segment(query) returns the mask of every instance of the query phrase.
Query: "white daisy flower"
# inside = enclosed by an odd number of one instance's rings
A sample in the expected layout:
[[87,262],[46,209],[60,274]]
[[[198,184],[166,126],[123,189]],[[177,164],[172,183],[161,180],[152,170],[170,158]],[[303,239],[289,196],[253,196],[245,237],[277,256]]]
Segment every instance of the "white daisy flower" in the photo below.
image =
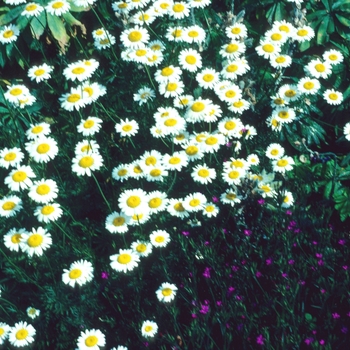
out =
[[273,167],[273,171],[283,173],[285,173],[285,171],[289,171],[293,169],[293,165],[295,164],[293,158],[292,158],[288,156],[285,156],[277,160],[273,160],[272,163]]
[[84,120],[81,120],[80,124],[77,126],[77,130],[80,134],[81,132],[83,136],[91,136],[93,135],[100,130],[102,122],[102,119],[95,117],[94,117],[91,116]]
[[154,90],[147,87],[143,87],[138,90],[136,94],[133,95],[133,99],[134,101],[139,103],[140,107],[143,104],[153,100],[156,97],[155,92]]
[[[4,344],[5,340],[8,338],[11,327],[5,323],[1,322],[0,323],[0,345]],[[1,293],[0,295],[1,297]]]
[[186,70],[190,72],[195,72],[200,68],[202,67],[202,60],[201,56],[199,52],[193,49],[184,49],[180,51],[178,59],[181,67]]
[[226,27],[225,32],[228,38],[237,40],[239,39],[243,39],[247,37],[247,27],[242,23],[234,23],[236,24]]
[[0,43],[5,44],[7,44],[16,41],[20,33],[20,32],[18,27],[12,24],[8,24],[10,25],[5,25],[0,31]]
[[29,140],[35,140],[36,138],[49,135],[51,133],[50,126],[48,123],[42,122],[41,123],[35,124],[36,125],[31,124],[29,129],[26,131],[26,135]]
[[147,257],[152,251],[153,246],[152,245],[150,242],[148,242],[137,240],[137,241],[132,243],[131,245],[131,249],[140,257]]
[[150,235],[150,240],[151,244],[155,247],[164,247],[171,241],[169,233],[164,230],[154,230],[156,231],[152,231]]
[[284,190],[282,193],[282,202],[281,207],[284,208],[288,208],[294,204],[294,200],[293,195],[290,191]]
[[[22,234],[28,234],[30,233],[23,228],[19,229],[13,228],[6,233],[3,238],[5,246],[12,251],[14,251],[18,252],[20,249],[20,243],[22,239]],[[1,338],[1,333],[0,336]]]
[[62,108],[68,111],[78,110],[85,106],[87,103],[88,93],[84,91],[83,91],[79,88],[71,88],[70,92],[68,93],[63,94],[59,99]]
[[122,120],[118,123],[115,125],[116,133],[117,131],[120,135],[120,137],[128,137],[136,135],[138,131],[139,127],[138,123],[134,120],[129,120],[127,117],[124,122],[124,120]]
[[224,66],[221,72],[220,72],[224,79],[228,79],[233,80],[237,79],[237,77],[242,75],[246,73],[250,68],[246,60],[241,58],[242,59],[231,60],[233,61],[228,61]]
[[310,61],[305,68],[306,72],[308,72],[312,77],[317,78],[322,78],[326,79],[332,72],[331,68],[331,64],[326,61],[322,62],[322,61],[318,59],[313,59],[315,60]]
[[313,29],[309,26],[307,25],[303,25],[295,30],[292,35],[291,38],[297,41],[298,42],[302,42],[311,40],[315,35],[315,33]]
[[228,109],[233,112],[238,114],[242,114],[244,111],[249,109],[250,107],[250,103],[246,100],[241,98],[234,101],[228,103]]
[[294,26],[291,23],[284,20],[280,21],[275,21],[272,26],[272,30],[277,30],[286,34],[289,38],[292,37],[296,30]]
[[85,81],[79,87],[84,94],[84,98],[85,104],[90,104],[93,102],[97,101],[99,97],[104,96],[107,92],[107,91],[106,87],[98,83],[93,82]]
[[158,330],[158,326],[155,322],[147,320],[143,322],[141,328],[141,332],[142,336],[147,337],[154,337],[156,334]]
[[321,86],[319,80],[307,77],[306,77],[300,79],[297,85],[297,89],[301,92],[300,93],[313,95],[317,93]]
[[121,212],[120,213],[114,212],[107,216],[105,223],[105,226],[108,231],[114,234],[114,233],[118,233],[120,234],[124,233],[128,231],[128,226],[130,223],[131,217]]
[[279,30],[273,29],[271,29],[266,32],[264,36],[266,40],[278,45],[283,45],[288,39],[288,35],[284,32]]
[[102,39],[98,39],[94,41],[94,46],[95,46],[97,50],[102,50],[110,47],[116,43],[116,38],[112,34],[108,34],[106,38]]
[[123,45],[128,48],[138,48],[145,44],[149,41],[149,35],[146,29],[142,27],[138,26],[128,29],[124,30],[121,34],[120,39]]
[[52,244],[51,234],[47,232],[47,230],[41,227],[36,228],[38,229],[32,228],[32,232],[27,234],[25,233],[21,234],[20,247],[22,251],[27,253],[29,257],[33,257],[34,255],[41,256],[45,250],[49,248]]
[[133,189],[131,190],[126,190],[121,193],[118,200],[120,209],[127,215],[131,216],[135,214],[137,215],[138,214],[143,213],[148,206],[147,201],[147,193],[141,189]]
[[45,8],[46,12],[52,15],[56,16],[60,16],[70,11],[70,5],[68,1],[64,0],[53,0],[48,3]]
[[166,154],[163,157],[163,164],[167,170],[174,170],[181,171],[181,169],[187,166],[188,162],[188,158],[185,152],[183,151],[179,151],[181,152],[174,152],[172,155]]
[[196,74],[196,79],[200,87],[204,88],[205,89],[213,89],[218,82],[219,80],[219,73],[214,70],[216,69],[209,68],[205,68],[200,72]]
[[219,53],[224,59],[235,60],[237,59],[245,53],[246,49],[245,43],[238,40],[232,40],[231,42],[222,46],[219,52]]
[[192,161],[203,158],[204,157],[204,153],[199,143],[194,141],[188,141],[180,146],[183,148],[188,160],[188,161]]
[[213,104],[211,100],[199,98],[194,100],[187,106],[186,112],[184,117],[187,122],[196,123],[194,122],[202,121],[205,116],[209,114],[211,110]]
[[179,42],[183,41],[184,29],[183,27],[178,26],[176,27],[170,27],[168,28],[165,36],[167,40],[172,41]]
[[285,151],[283,147],[279,144],[275,143],[271,143],[267,148],[265,154],[269,159],[279,159],[282,157],[283,157]]
[[168,176],[168,172],[165,168],[165,167],[161,165],[157,165],[157,166],[148,167],[144,169],[146,180],[152,182],[161,182],[165,179],[163,178]]
[[190,139],[190,135],[189,132],[185,131],[182,131],[176,135],[172,138],[172,140],[176,145],[180,145],[186,142]]
[[190,215],[188,211],[183,207],[183,199],[169,199],[167,210],[170,215],[183,219],[189,216]]
[[261,40],[259,45],[255,48],[256,50],[258,55],[263,57],[266,59],[270,59],[280,53],[281,49],[280,45],[278,45],[267,40]]
[[19,197],[10,195],[10,196],[3,197],[0,201],[0,216],[6,218],[14,216],[22,209],[22,201]]
[[246,175],[246,171],[244,169],[235,167],[234,169],[230,168],[224,169],[223,174],[222,172],[222,177],[225,183],[229,184],[230,185],[239,185],[241,181],[242,178]]
[[225,204],[229,204],[233,207],[236,203],[240,203],[242,198],[242,196],[238,195],[235,189],[227,189],[225,192],[220,195],[220,201]]
[[292,108],[284,107],[279,107],[275,109],[272,114],[272,118],[275,118],[277,121],[278,122],[282,124],[285,123],[289,123],[296,119],[296,114],[294,110]]
[[340,63],[343,62],[344,57],[343,56],[341,52],[333,49],[326,51],[322,56],[322,57],[324,60],[332,65],[335,65]]
[[35,162],[40,163],[46,163],[51,160],[55,158],[58,153],[58,148],[57,143],[54,139],[50,137],[45,137],[43,136],[36,139],[25,144],[25,147],[29,155]]
[[203,209],[202,212],[203,215],[209,218],[214,217],[216,217],[219,212],[219,209],[214,203],[208,202]]
[[15,167],[19,166],[24,157],[24,155],[20,148],[16,147],[12,148],[5,148],[0,151],[0,166],[6,169],[8,169],[10,166]]
[[236,118],[226,118],[221,120],[218,124],[218,131],[224,135],[230,138],[231,137],[241,138],[242,136],[239,132],[244,126],[240,119]]
[[91,176],[92,172],[93,171],[98,170],[102,167],[103,163],[103,159],[100,154],[99,154],[91,152],[90,153],[78,155],[72,160],[72,171],[76,173],[79,177],[84,175]]
[[150,212],[150,214],[154,214],[159,212],[165,210],[168,203],[168,200],[167,195],[165,192],[157,191],[153,191],[149,193],[148,192],[147,198],[148,208]]
[[13,169],[5,179],[4,182],[12,191],[19,191],[27,188],[31,186],[32,182],[31,178],[35,178],[35,175],[33,171],[30,166],[19,166],[15,169]]
[[26,310],[28,317],[29,317],[33,319],[34,319],[40,315],[40,310],[36,309],[33,307],[28,307]]
[[49,180],[42,179],[39,181],[35,181],[33,185],[30,187],[28,195],[34,201],[38,203],[42,203],[45,204],[51,201],[56,198],[57,198],[58,194],[58,188],[56,182],[53,180],[47,179]]
[[159,93],[165,97],[166,98],[173,97],[177,97],[183,93],[184,89],[184,84],[182,81],[178,80],[171,80],[165,83],[160,83],[158,89],[159,87]]
[[81,331],[80,336],[77,341],[78,350],[98,350],[101,348],[99,347],[104,347],[106,343],[105,336],[100,330],[96,329],[93,329],[89,330],[85,330],[85,332]]
[[189,16],[190,12],[190,7],[186,2],[180,1],[178,2],[174,2],[172,6],[169,9],[168,14],[173,18],[177,20],[180,19],[182,19]]
[[264,198],[272,198],[276,196],[276,192],[272,186],[271,184],[266,184],[262,182],[258,184],[257,189],[258,193]]
[[78,142],[76,146],[75,147],[75,153],[76,155],[92,153],[99,153],[99,149],[100,147],[95,140],[84,140],[79,142]]
[[172,284],[165,282],[164,284],[163,282],[156,292],[156,295],[159,301],[162,302],[171,302],[175,298],[178,288],[173,284]]
[[343,129],[344,135],[347,140],[350,141],[350,122],[348,123],[346,123]]
[[238,100],[240,100],[242,96],[242,92],[238,85],[231,83],[231,84],[227,86],[220,91],[220,93],[219,94],[217,90],[217,94],[220,100],[226,102],[230,104],[237,101]]
[[19,100],[23,99],[27,96],[30,95],[29,89],[26,86],[17,84],[18,85],[12,85],[6,87],[9,89],[5,92],[4,96],[6,100],[10,102],[15,104],[18,103]]
[[126,164],[121,164],[112,169],[112,176],[115,180],[123,182],[123,181],[128,179],[130,175],[131,170],[130,169],[130,165]]
[[111,256],[110,257],[111,262],[110,264],[113,269],[119,272],[121,272],[128,273],[126,272],[133,270],[136,266],[137,268],[139,261],[140,263],[140,258],[138,254],[137,254],[131,249],[119,249],[119,254],[115,254]]
[[77,80],[81,82],[91,77],[95,70],[91,66],[87,65],[82,61],[77,61],[79,62],[71,63],[63,70],[63,74],[67,80],[71,80],[73,81]]
[[36,333],[36,331],[33,326],[27,323],[28,322],[22,322],[22,321],[17,323],[10,329],[8,339],[12,346],[21,347],[26,346],[34,342],[34,337]]
[[51,66],[49,66],[45,63],[42,64],[38,66],[35,66],[31,67],[28,71],[28,76],[31,80],[35,80],[37,83],[50,78],[51,76],[51,74],[49,74],[53,71],[53,67]]
[[58,218],[62,216],[63,212],[63,211],[58,203],[48,203],[42,206],[39,206],[35,209],[34,214],[37,218],[39,222],[41,222],[48,223],[52,221],[56,221]]
[[210,168],[205,164],[201,165],[198,165],[193,168],[192,171],[191,175],[194,181],[198,182],[202,184],[207,184],[212,182],[212,180],[216,178],[216,173],[215,168]]
[[328,104],[334,105],[338,105],[342,103],[343,99],[343,94],[340,92],[333,89],[327,89],[323,94],[323,98],[325,99]]
[[188,43],[191,43],[189,44],[195,43],[199,44],[204,42],[206,37],[206,36],[205,32],[203,28],[197,25],[193,25],[184,29],[183,36],[183,40]]
[[196,212],[202,210],[207,202],[206,198],[203,194],[199,192],[189,194],[184,198],[183,203],[183,207],[189,212]]
[[270,57],[270,63],[272,67],[277,69],[289,67],[292,63],[292,57],[287,55],[281,54],[278,55]]
[[91,262],[84,260],[74,261],[70,266],[69,269],[63,269],[62,279],[63,283],[73,287],[76,285],[82,286],[88,282],[92,281],[94,269],[91,263]]

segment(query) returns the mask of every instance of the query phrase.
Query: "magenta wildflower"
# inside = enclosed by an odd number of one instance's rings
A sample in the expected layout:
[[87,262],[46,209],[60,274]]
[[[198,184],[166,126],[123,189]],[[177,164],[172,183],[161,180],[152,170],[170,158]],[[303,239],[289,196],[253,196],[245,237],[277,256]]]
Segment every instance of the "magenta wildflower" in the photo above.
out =
[[304,342],[308,345],[310,345],[314,340],[311,336],[310,338],[306,338]]
[[314,245],[317,245],[319,243],[316,241],[312,241],[313,246]]
[[345,271],[346,269],[347,271],[348,267],[347,265],[343,265],[342,267]]
[[286,273],[282,273],[282,277],[284,278],[288,278],[288,274]]
[[197,315],[194,313],[192,313],[191,316],[193,318],[197,318]]
[[252,232],[251,230],[246,230],[248,229],[244,230],[244,234],[247,236],[249,236],[253,233]]
[[321,253],[317,253],[315,254],[317,258],[322,258],[322,254]]
[[341,328],[341,332],[345,334],[348,332],[348,328],[344,326],[344,327]]
[[290,259],[288,262],[289,265],[292,265],[296,262],[292,259]]
[[292,215],[292,211],[288,210],[286,210],[286,215]]
[[207,314],[209,311],[209,306],[207,305],[201,305],[201,309],[198,311],[202,314]]
[[236,272],[239,270],[239,267],[233,265],[232,268],[233,271]]
[[216,302],[217,307],[218,306],[222,306],[222,302],[223,301],[219,300],[217,301]]
[[325,343],[325,341],[323,339],[319,341],[319,343],[320,345],[324,345]]
[[265,200],[264,199],[260,199],[257,201],[259,205],[264,205],[265,204]]
[[190,232],[186,231],[182,231],[182,234],[187,237],[188,236],[190,235]]
[[337,242],[341,245],[345,245],[346,241],[343,239],[341,239]]
[[325,265],[324,264],[323,260],[322,259],[318,261],[318,265],[321,266]]
[[266,265],[271,265],[272,263],[272,259],[270,258],[268,259],[266,259],[265,263],[266,261]]
[[327,292],[326,291],[325,289],[321,289],[321,293],[323,294]]
[[266,339],[264,339],[262,334],[261,334],[257,337],[256,342],[256,343],[260,345],[264,345],[264,340]]
[[340,318],[340,315],[337,313],[332,313],[332,317],[335,319]]
[[260,277],[262,276],[262,273],[259,271],[258,270],[255,274],[255,276],[259,278]]
[[101,278],[104,279],[108,279],[109,275],[108,273],[104,271],[104,272],[101,273]]
[[206,278],[211,278],[210,272],[211,268],[207,267],[206,267],[202,275]]

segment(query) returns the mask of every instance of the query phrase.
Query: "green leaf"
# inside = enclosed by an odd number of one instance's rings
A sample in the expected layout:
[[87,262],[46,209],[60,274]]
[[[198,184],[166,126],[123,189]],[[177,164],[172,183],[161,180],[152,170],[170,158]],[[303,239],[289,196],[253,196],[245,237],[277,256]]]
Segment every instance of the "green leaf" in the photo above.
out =
[[30,27],[33,37],[36,37],[34,38],[39,39],[44,32],[47,25],[47,22],[46,17],[44,12],[42,12],[38,17],[34,17],[31,21],[30,23]]
[[333,185],[333,181],[329,181],[326,185],[324,191],[324,197],[327,199],[329,199],[332,191]]
[[50,29],[54,38],[56,39],[60,47],[60,51],[63,53],[65,52],[65,48],[68,43],[69,39],[69,36],[68,36],[63,22],[60,17],[54,16],[50,14],[47,14],[47,20],[48,26]]
[[340,0],[336,2],[335,2],[332,7],[332,10],[335,10],[339,8],[340,7],[341,7],[345,6],[350,5],[350,0]]
[[330,34],[334,33],[335,29],[335,26],[334,21],[332,17],[330,17],[329,20],[328,28],[327,30],[328,34]]
[[78,20],[71,14],[69,13],[65,13],[67,14],[63,14],[62,16],[65,20],[70,26],[79,26],[81,29],[83,35],[86,35],[86,29],[83,23],[82,23]]
[[18,6],[14,8],[8,12],[4,15],[0,16],[0,26],[5,25],[11,22],[15,19],[23,12],[25,5],[21,5],[23,6]]
[[324,5],[328,12],[329,11],[331,10],[331,7],[328,0],[322,0],[323,5]]
[[316,40],[317,44],[323,44],[327,41],[329,40],[329,36],[327,32],[327,30],[329,22],[329,15],[322,20],[317,33],[317,38]]
[[337,14],[335,14],[339,22],[344,25],[348,27],[350,26],[350,19],[347,17],[345,17],[341,15],[336,13]]
[[274,14],[276,10],[276,6],[278,5],[274,4],[267,12],[266,15],[267,21],[271,24],[273,22]]
[[305,313],[305,318],[308,322],[312,320],[312,315],[308,313]]
[[310,43],[309,41],[305,41],[300,44],[299,45],[299,50],[302,52],[306,51],[309,47],[310,49]]

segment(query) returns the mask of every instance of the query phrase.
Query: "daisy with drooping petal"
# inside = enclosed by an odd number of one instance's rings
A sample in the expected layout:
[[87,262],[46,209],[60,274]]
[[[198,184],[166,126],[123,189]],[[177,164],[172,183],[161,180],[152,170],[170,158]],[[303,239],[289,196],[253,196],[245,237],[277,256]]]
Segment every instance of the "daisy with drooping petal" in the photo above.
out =
[[53,180],[48,179],[48,180],[43,179],[39,181],[35,181],[33,185],[30,187],[28,195],[34,201],[38,203],[44,203],[44,204],[49,202],[58,197],[58,188],[56,182]]
[[11,166],[14,167],[19,166],[24,157],[24,155],[20,148],[16,147],[10,149],[6,148],[2,149],[0,152],[0,166],[7,169]]
[[0,32],[0,43],[5,44],[7,44],[16,41],[20,33],[19,28],[16,26],[12,24],[11,24],[4,26]]
[[294,159],[288,156],[285,156],[277,160],[273,160],[272,164],[273,166],[273,171],[283,173],[285,173],[285,171],[289,171],[293,169],[293,165],[295,164]]
[[266,197],[272,198],[276,196],[276,192],[271,184],[261,182],[257,185],[257,189],[258,193],[262,195],[263,198],[267,198]]
[[212,180],[216,178],[216,172],[214,168],[210,168],[205,164],[203,165],[198,165],[192,169],[192,171],[191,175],[194,181],[198,182],[202,184],[207,184],[212,182]]
[[228,170],[235,169],[240,169],[246,171],[249,169],[250,165],[245,159],[241,158],[237,158],[231,157],[230,160],[223,163],[224,168]]
[[209,218],[214,217],[216,217],[219,212],[219,209],[214,203],[208,202],[203,209],[202,212],[203,215]]
[[167,170],[174,170],[181,171],[182,168],[187,166],[188,162],[188,158],[184,152],[180,151],[181,152],[174,152],[172,155],[166,154],[163,157],[163,164]]
[[139,89],[136,94],[133,95],[133,99],[134,101],[139,103],[140,107],[143,104],[153,100],[156,97],[155,92],[154,90],[147,87],[142,87],[144,88]]
[[46,12],[52,15],[57,16],[61,16],[61,15],[66,13],[69,12],[70,8],[70,5],[68,1],[64,0],[53,0],[48,3],[45,8]]
[[146,209],[145,207],[144,211],[138,214],[133,214],[135,215],[131,216],[130,225],[133,226],[139,226],[143,224],[149,220],[150,218],[150,213],[147,207]]
[[199,143],[195,141],[189,141],[181,145],[187,157],[188,161],[192,161],[203,158],[204,157],[204,153]]
[[288,101],[282,98],[282,96],[276,95],[270,97],[271,99],[271,107],[275,108],[283,106],[284,107],[289,103]]
[[4,342],[8,337],[9,333],[11,329],[11,327],[5,323],[1,322],[0,323],[0,345],[4,344]]
[[168,203],[168,200],[167,195],[165,192],[157,191],[153,191],[149,193],[148,192],[147,198],[148,208],[151,214],[154,214],[159,212],[165,210]]
[[40,314],[40,310],[37,309],[33,307],[28,307],[26,311],[28,316],[29,317],[33,319],[39,316]]
[[139,25],[148,25],[152,23],[156,20],[157,16],[157,15],[153,10],[152,8],[147,8],[149,9],[143,9],[133,14],[131,18],[130,17],[130,22]]
[[212,101],[208,99],[203,99],[199,97],[199,98],[194,100],[189,104],[188,105],[186,110],[185,117],[186,121],[194,123],[203,120],[204,117],[209,114],[212,106]]
[[100,130],[102,122],[102,119],[95,117],[94,117],[91,116],[84,120],[81,120],[80,124],[77,126],[77,130],[80,134],[81,132],[83,136],[91,136],[93,135]]
[[131,190],[126,190],[120,194],[119,198],[118,200],[120,209],[127,215],[131,216],[135,214],[139,214],[143,212],[148,207],[147,200],[147,193],[141,189],[133,189]]
[[30,233],[23,228],[19,229],[13,228],[6,233],[3,238],[4,240],[4,244],[9,250],[18,252],[20,249],[20,243],[22,238],[22,234],[28,234]]
[[76,173],[79,177],[84,175],[91,176],[92,172],[93,171],[98,170],[102,167],[103,163],[103,159],[101,155],[96,153],[90,152],[89,153],[77,155],[76,156],[72,161],[72,171]]
[[241,99],[242,95],[242,92],[238,85],[231,83],[231,84],[226,86],[226,87],[221,89],[220,91],[221,92],[217,91],[216,92],[220,100],[226,102],[230,104],[237,101],[237,100]]
[[158,330],[158,326],[155,322],[147,320],[143,322],[141,328],[141,332],[142,336],[147,337],[154,337],[156,334]]
[[23,99],[27,96],[30,95],[29,89],[26,86],[17,84],[18,85],[12,85],[7,87],[8,89],[4,94],[5,99],[10,102],[15,104],[18,103],[19,100]]
[[278,159],[282,157],[283,157],[285,151],[283,147],[280,145],[276,143],[271,143],[267,148],[265,154],[269,159]]
[[319,59],[315,59],[311,61],[310,61],[305,68],[306,72],[308,72],[312,77],[317,78],[322,78],[326,79],[332,72],[331,68],[331,64],[326,61],[323,62]]
[[46,163],[55,157],[58,153],[58,147],[56,141],[50,137],[46,137],[42,136],[33,141],[29,142],[25,144],[26,149],[30,156],[35,162],[42,163]]
[[193,49],[184,49],[180,51],[178,59],[181,67],[186,70],[190,72],[196,72],[198,69],[202,67],[202,60],[201,56],[198,51],[197,51]]
[[236,118],[226,118],[221,120],[218,124],[218,131],[224,135],[228,137],[233,137],[240,138],[242,135],[238,132],[243,128],[243,124],[240,119]]
[[172,140],[173,140],[174,144],[179,145],[183,144],[189,140],[190,139],[190,135],[189,132],[185,131],[181,131],[181,132],[174,136]]
[[22,209],[22,201],[19,197],[15,196],[8,196],[1,199],[0,200],[0,216],[6,218],[14,216]]
[[231,42],[222,46],[219,52],[219,53],[224,59],[235,60],[245,53],[246,48],[245,43],[237,40],[232,40]]
[[20,246],[23,252],[27,253],[29,257],[33,257],[34,255],[41,256],[44,250],[48,249],[52,244],[51,234],[47,232],[47,230],[41,227],[36,228],[38,229],[32,228],[32,232],[27,234],[25,233],[21,234],[21,239]]
[[225,168],[222,174],[222,177],[225,182],[230,185],[236,185],[240,184],[242,178],[246,175],[246,171],[244,169],[240,168],[227,168],[226,170]]
[[184,29],[183,34],[183,40],[188,43],[195,43],[199,44],[205,41],[206,36],[205,32],[203,28],[197,25],[193,25]]
[[159,301],[162,302],[171,302],[175,298],[178,288],[173,284],[172,284],[165,282],[164,284],[163,282],[156,292],[156,295]]
[[138,123],[134,120],[129,120],[127,117],[125,121],[121,120],[120,122],[115,125],[116,132],[118,132],[119,133],[121,137],[128,137],[136,135],[138,131],[139,127]]
[[184,29],[183,27],[178,26],[176,27],[170,27],[168,28],[165,36],[167,40],[172,41],[179,42],[183,41],[183,37]]
[[159,165],[155,166],[149,167],[148,168],[144,170],[147,181],[154,182],[162,182],[164,179],[164,177],[168,176],[168,172],[163,165]]
[[138,26],[128,29],[124,30],[121,34],[120,39],[123,45],[128,48],[138,48],[145,44],[149,41],[149,35],[146,29],[142,27]]
[[184,90],[184,84],[182,81],[178,80],[172,80],[165,83],[160,83],[158,89],[159,87],[159,93],[165,97],[167,98],[170,97],[175,97],[175,98],[182,94]]
[[28,76],[31,80],[35,80],[37,83],[50,78],[51,76],[51,74],[49,74],[53,71],[53,67],[49,66],[45,63],[42,64],[37,66],[35,66],[31,67],[28,71]]
[[284,33],[286,35],[290,38],[291,37],[292,37],[295,31],[296,30],[292,24],[284,20],[280,21],[275,21],[272,26],[272,30],[277,30]]
[[242,59],[231,60],[233,61],[228,61],[224,66],[220,73],[223,77],[225,79],[235,80],[237,77],[242,75],[246,73],[250,68],[246,60],[241,58]]
[[128,273],[126,272],[133,270],[136,266],[137,268],[139,261],[140,263],[140,258],[138,254],[137,254],[131,249],[119,249],[119,254],[115,254],[109,257],[111,261],[110,265],[113,269],[119,272],[121,272]]
[[132,243],[131,246],[131,248],[138,256],[143,257],[147,257],[152,251],[153,246],[152,245],[150,242],[148,242],[137,240],[137,241]]
[[93,82],[85,81],[79,87],[84,94],[84,98],[85,104],[90,104],[93,102],[97,101],[99,97],[104,96],[107,92],[107,91],[106,87],[98,83]]
[[23,189],[25,189],[31,186],[32,182],[31,178],[35,178],[35,175],[33,171],[30,166],[19,166],[15,169],[13,169],[5,179],[4,182],[12,191],[19,191]]
[[63,74],[67,80],[71,80],[73,81],[77,80],[81,82],[91,77],[94,72],[94,69],[90,66],[86,65],[83,61],[77,61],[79,62],[71,63],[63,70]]
[[129,176],[132,178],[139,179],[145,177],[145,174],[141,166],[140,165],[138,160],[137,160],[133,162],[128,166],[130,166],[129,169],[130,169]]
[[131,217],[121,212],[120,213],[114,212],[107,216],[105,223],[105,226],[108,231],[114,234],[114,233],[118,233],[120,234],[124,233],[128,231],[128,226],[130,223]]
[[234,101],[230,101],[232,102],[228,103],[228,109],[233,112],[238,114],[242,114],[244,111],[249,109],[250,107],[250,103],[246,100],[241,98]]
[[240,203],[242,198],[243,197],[238,195],[236,190],[234,189],[227,189],[225,192],[220,195],[220,201],[225,204],[229,204],[233,207],[236,203]]
[[77,283],[80,287],[93,279],[93,273],[94,269],[92,265],[89,261],[83,260],[73,262],[70,266],[69,269],[65,269],[63,270],[62,279],[63,283],[69,285],[73,288]]
[[121,1],[117,1],[113,3],[112,2],[112,7],[113,11],[114,11],[119,14],[123,14],[127,15],[130,11],[133,8],[132,3],[123,0]]
[[154,230],[150,235],[150,241],[154,247],[165,247],[170,241],[170,237],[169,233],[164,230]]
[[270,57],[270,62],[271,66],[277,69],[285,68],[290,66],[292,64],[292,60],[291,56],[281,54],[274,56]]
[[63,94],[59,99],[62,108],[68,111],[78,110],[86,105],[87,102],[86,99],[88,97],[88,93],[78,88],[71,88],[70,92],[68,93]]
[[291,123],[296,118],[296,114],[294,110],[292,108],[284,107],[279,107],[274,110],[272,114],[272,118],[275,118],[277,121],[278,122],[282,124],[285,123]]
[[103,39],[99,39],[94,41],[94,46],[99,50],[105,49],[110,47],[116,43],[116,39],[113,35],[108,33],[107,37]]
[[99,150],[100,146],[93,140],[85,140],[78,142],[78,143],[75,147],[75,153],[76,155],[80,154],[95,153],[99,153]]
[[247,34],[247,27],[242,23],[235,23],[235,24],[228,27],[226,27],[225,32],[228,38],[233,39],[242,39],[246,38]]
[[180,80],[182,73],[181,69],[172,65],[170,65],[156,71],[155,76],[155,80],[159,83],[166,83],[170,80],[176,81]]
[[294,199],[292,193],[290,191],[284,190],[282,193],[282,202],[281,207],[284,208],[288,208],[293,205],[294,201]]
[[328,104],[334,105],[338,105],[342,103],[343,99],[343,94],[340,92],[333,89],[327,89],[323,94],[323,98],[325,99]]
[[311,27],[307,25],[303,25],[295,30],[292,35],[291,38],[299,42],[309,41],[310,40],[315,36],[315,32],[314,31]]
[[128,179],[130,175],[130,165],[126,164],[121,164],[112,169],[112,177],[116,180],[123,182],[123,181]]
[[263,57],[266,59],[270,59],[275,56],[279,54],[281,50],[280,46],[276,44],[266,40],[262,40],[259,45],[255,48],[257,52],[258,55]]
[[48,223],[52,221],[56,221],[58,218],[62,216],[63,212],[59,204],[57,203],[48,203],[42,206],[39,206],[35,209],[34,214],[37,218],[39,222],[41,222]]
[[189,212],[195,212],[199,211],[204,208],[205,204],[207,203],[207,199],[206,198],[203,194],[199,192],[194,192],[196,193],[189,194],[184,198],[183,203],[183,207]]
[[21,347],[26,346],[34,342],[34,337],[36,333],[36,331],[33,326],[27,323],[28,322],[22,322],[22,321],[17,323],[10,329],[8,339],[12,346]]
[[183,219],[189,216],[190,215],[188,211],[183,207],[183,199],[169,199],[167,210],[170,215]]
[[100,330],[94,329],[90,329],[92,330],[86,330],[85,332],[81,332],[80,336],[77,341],[78,350],[98,350],[101,348],[99,347],[104,347],[106,343],[105,336]]
[[31,124],[29,129],[26,131],[26,135],[29,140],[35,140],[36,138],[49,135],[51,133],[50,126],[48,123],[42,122],[41,123],[35,124],[36,125]]
[[186,122],[184,118],[180,117],[170,117],[166,118],[161,119],[163,120],[158,120],[155,127],[159,128],[164,136],[173,135],[178,135],[182,130],[186,129]]
[[185,2],[182,1],[178,2],[174,2],[172,6],[169,9],[168,13],[172,18],[177,19],[182,19],[189,16],[190,12],[190,6]]
[[300,93],[313,95],[317,93],[321,86],[319,81],[316,79],[311,78],[307,77],[301,78],[297,85],[297,89],[301,92]]

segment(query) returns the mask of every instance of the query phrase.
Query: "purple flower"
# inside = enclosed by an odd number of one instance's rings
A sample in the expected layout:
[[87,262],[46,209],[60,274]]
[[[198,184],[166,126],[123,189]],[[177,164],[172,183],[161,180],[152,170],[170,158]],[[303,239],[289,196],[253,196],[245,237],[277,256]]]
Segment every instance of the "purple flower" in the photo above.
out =
[[290,259],[288,262],[289,265],[292,265],[296,262],[292,259]]
[[227,148],[228,147],[231,147],[232,146],[232,142],[229,142],[225,144]]
[[202,314],[207,314],[209,311],[209,306],[207,305],[201,305],[201,309],[198,311]]
[[202,275],[206,278],[211,278],[210,272],[211,268],[207,267],[206,267]]
[[268,259],[266,259],[265,263],[266,261],[266,265],[271,265],[272,263],[272,259],[270,258]]
[[323,260],[319,260],[318,263],[319,266],[323,266],[324,264]]
[[325,343],[325,341],[323,339],[319,341],[319,343],[320,345],[324,345]]
[[306,282],[302,280],[300,280],[299,279],[298,284],[303,285],[305,285]]
[[304,342],[308,345],[310,345],[314,340],[311,336],[310,338],[306,338]]
[[346,241],[343,239],[341,239],[337,242],[341,245],[345,245]]
[[332,313],[332,317],[335,319],[340,318],[340,315],[337,313]]
[[323,294],[327,292],[326,291],[325,289],[321,289],[321,293]]
[[259,278],[260,277],[262,276],[262,273],[258,271],[257,271],[255,275],[255,276]]
[[317,253],[315,254],[317,258],[322,258],[322,254],[321,253]]
[[233,271],[236,272],[239,270],[239,267],[233,265],[232,268]]
[[257,201],[259,205],[264,205],[265,204],[265,200],[264,199],[260,199]]
[[197,318],[197,315],[194,313],[192,313],[191,316],[193,318]]
[[348,267],[347,265],[343,265],[342,267],[345,271],[346,269],[347,271]]
[[188,236],[190,235],[190,232],[186,231],[182,231],[182,234],[187,237]]
[[264,345],[264,340],[265,340],[262,335],[261,333],[257,338],[256,341],[256,343],[260,345]]
[[214,196],[211,198],[213,199],[211,200],[215,203],[219,202],[219,201],[218,197]]
[[317,245],[319,243],[316,241],[312,241],[313,246],[314,245]]
[[286,273],[282,273],[282,277],[285,278],[289,277],[288,276],[288,274]]
[[250,230],[244,230],[244,234],[247,236],[250,236],[252,233],[252,231]]
[[292,215],[292,211],[288,210],[286,211],[286,215]]
[[218,306],[222,306],[222,301],[218,300],[217,302],[216,300],[216,305]]
[[101,274],[101,278],[104,279],[108,279],[109,275],[107,272],[103,271]]
[[243,329],[243,324],[242,323],[237,326],[237,330],[239,330],[239,331]]
[[231,286],[228,288],[228,292],[231,293],[235,290],[235,288]]
[[341,328],[341,332],[345,334],[348,332],[348,328],[344,326],[344,327]]

